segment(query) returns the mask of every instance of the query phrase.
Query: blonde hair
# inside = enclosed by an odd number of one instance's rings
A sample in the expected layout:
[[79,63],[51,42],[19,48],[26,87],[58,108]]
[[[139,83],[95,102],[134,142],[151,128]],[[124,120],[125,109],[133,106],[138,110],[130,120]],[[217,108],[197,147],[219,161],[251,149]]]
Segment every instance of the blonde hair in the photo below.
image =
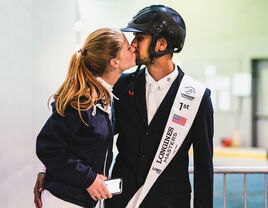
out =
[[101,76],[105,71],[109,61],[117,56],[121,48],[124,39],[121,31],[109,28],[101,28],[91,33],[87,38],[83,46],[78,53],[73,54],[71,59],[67,76],[64,82],[55,94],[54,96],[56,103],[56,110],[60,115],[65,116],[65,111],[68,105],[70,105],[77,110],[82,121],[87,125],[83,119],[80,111],[86,111],[98,103],[101,103],[106,106],[111,103],[111,98],[109,92],[96,80],[95,76]]

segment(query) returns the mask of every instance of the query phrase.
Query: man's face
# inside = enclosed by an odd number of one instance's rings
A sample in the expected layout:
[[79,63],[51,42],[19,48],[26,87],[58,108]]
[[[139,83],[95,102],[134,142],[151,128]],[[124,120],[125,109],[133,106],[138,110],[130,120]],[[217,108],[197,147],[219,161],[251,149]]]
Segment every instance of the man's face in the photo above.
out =
[[150,64],[149,49],[151,43],[151,39],[152,39],[151,35],[142,33],[134,33],[134,38],[132,41],[131,45],[135,48],[136,58],[136,63],[137,65],[141,65],[143,64],[145,65]]

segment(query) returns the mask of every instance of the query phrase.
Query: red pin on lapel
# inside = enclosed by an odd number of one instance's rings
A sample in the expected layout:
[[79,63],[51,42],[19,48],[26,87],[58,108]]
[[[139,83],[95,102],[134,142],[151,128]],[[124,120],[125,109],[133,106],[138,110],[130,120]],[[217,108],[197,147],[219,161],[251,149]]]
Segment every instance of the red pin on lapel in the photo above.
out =
[[130,96],[134,96],[134,90],[129,89],[128,92],[129,97]]

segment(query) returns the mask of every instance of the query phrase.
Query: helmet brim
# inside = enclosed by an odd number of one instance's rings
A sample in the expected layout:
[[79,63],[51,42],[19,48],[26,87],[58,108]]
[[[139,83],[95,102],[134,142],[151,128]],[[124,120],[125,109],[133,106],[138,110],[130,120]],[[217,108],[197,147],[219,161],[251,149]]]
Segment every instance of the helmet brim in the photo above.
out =
[[119,29],[123,32],[144,32],[140,30],[133,28],[127,27],[125,28],[124,28]]

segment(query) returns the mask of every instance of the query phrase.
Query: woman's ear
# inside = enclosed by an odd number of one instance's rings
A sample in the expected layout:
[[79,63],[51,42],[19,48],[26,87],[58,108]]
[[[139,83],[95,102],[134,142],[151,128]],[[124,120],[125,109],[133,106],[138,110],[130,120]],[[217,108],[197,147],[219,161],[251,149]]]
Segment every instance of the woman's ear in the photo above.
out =
[[163,51],[167,48],[168,44],[165,38],[160,38],[157,40],[156,47],[156,52]]
[[117,68],[119,64],[119,60],[116,58],[114,58],[110,60],[110,64],[113,68]]

